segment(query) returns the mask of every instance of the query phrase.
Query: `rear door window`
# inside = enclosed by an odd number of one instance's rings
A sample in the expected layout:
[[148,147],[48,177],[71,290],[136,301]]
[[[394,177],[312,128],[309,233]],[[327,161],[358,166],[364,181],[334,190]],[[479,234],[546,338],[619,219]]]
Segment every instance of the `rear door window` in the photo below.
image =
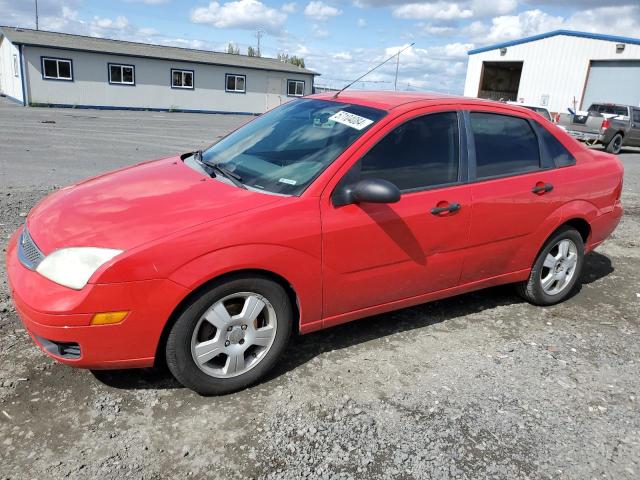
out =
[[633,114],[633,122],[636,123],[635,127],[638,128],[640,128],[640,110],[636,109],[634,109]]
[[540,169],[540,152],[538,140],[528,120],[517,117],[491,113],[471,112],[470,117],[471,130],[475,141],[476,173],[476,178],[480,179],[524,173]]
[[575,158],[553,134],[539,124],[536,124],[537,128],[536,129],[540,137],[546,151],[547,158],[549,158],[554,166],[560,167],[574,165],[576,162]]

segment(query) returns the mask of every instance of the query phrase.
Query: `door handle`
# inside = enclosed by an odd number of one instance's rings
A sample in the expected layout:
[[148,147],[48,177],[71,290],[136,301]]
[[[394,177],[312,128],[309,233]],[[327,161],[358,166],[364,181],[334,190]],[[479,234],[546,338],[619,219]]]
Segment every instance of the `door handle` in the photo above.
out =
[[549,183],[544,183],[546,184],[539,184],[535,186],[532,190],[532,193],[537,194],[542,194],[547,193],[553,190],[553,185]]
[[434,215],[438,215],[445,212],[452,213],[457,211],[461,209],[461,205],[458,203],[452,203],[447,206],[440,207],[436,207],[431,209],[431,213]]

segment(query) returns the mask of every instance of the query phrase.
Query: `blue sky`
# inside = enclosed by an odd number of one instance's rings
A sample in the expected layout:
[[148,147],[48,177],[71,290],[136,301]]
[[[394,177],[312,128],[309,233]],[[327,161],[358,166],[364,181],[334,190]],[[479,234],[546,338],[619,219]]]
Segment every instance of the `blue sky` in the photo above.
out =
[[[315,83],[339,88],[389,55],[411,43],[416,43],[401,56],[398,88],[404,90],[427,90],[462,93],[466,68],[466,51],[471,48],[562,28],[585,31],[640,37],[640,0],[298,0],[220,0],[216,2],[191,0],[39,0],[40,29],[128,40],[222,51],[230,41],[234,43],[245,53],[248,46],[257,46],[256,32],[262,31],[262,54],[275,57],[279,52],[305,57],[307,67],[322,73]],[[0,0],[0,24],[34,28],[33,0]],[[392,89],[395,66],[391,64],[372,74],[355,88]]]

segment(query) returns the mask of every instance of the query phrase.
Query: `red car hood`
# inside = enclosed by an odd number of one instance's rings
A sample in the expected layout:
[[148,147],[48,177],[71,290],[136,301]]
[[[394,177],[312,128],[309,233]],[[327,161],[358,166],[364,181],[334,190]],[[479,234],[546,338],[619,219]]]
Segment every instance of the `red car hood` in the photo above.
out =
[[185,165],[179,157],[146,163],[103,175],[63,189],[48,196],[29,213],[28,227],[35,242],[45,254],[60,248],[75,246],[89,246],[113,248],[126,250],[183,229],[279,201],[282,197],[245,190],[204,176]]

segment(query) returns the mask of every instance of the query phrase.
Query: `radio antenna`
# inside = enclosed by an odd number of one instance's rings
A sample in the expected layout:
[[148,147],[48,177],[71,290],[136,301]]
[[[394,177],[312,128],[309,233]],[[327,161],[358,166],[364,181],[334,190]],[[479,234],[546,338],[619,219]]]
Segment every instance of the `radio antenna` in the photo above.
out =
[[359,81],[366,76],[397,56],[399,57],[400,54],[415,44],[415,41],[409,45],[405,47],[385,60],[350,83],[336,93],[332,98],[335,99],[344,91]]

